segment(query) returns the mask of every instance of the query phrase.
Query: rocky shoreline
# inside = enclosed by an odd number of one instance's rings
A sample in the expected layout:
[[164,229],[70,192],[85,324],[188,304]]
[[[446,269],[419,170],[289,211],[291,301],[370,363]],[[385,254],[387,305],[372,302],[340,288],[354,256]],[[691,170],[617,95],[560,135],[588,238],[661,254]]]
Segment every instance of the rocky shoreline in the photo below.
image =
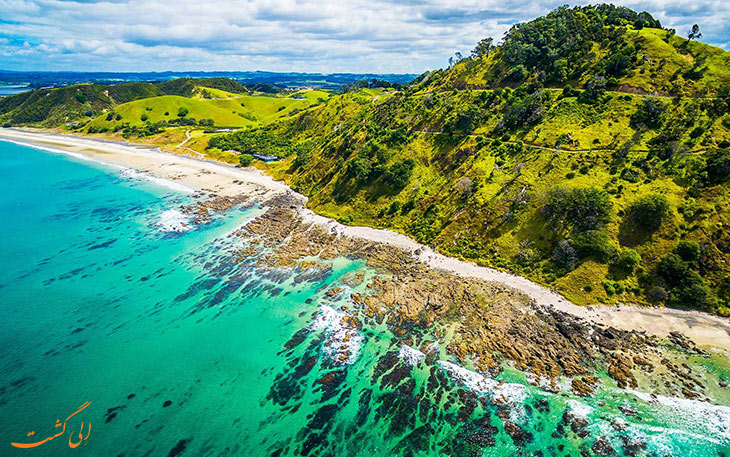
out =
[[[445,346],[448,354],[464,366],[473,366],[476,371],[494,377],[508,364],[528,374],[530,382],[556,392],[561,379],[568,379],[571,392],[578,395],[590,395],[603,383],[595,374],[604,371],[619,388],[640,388],[653,394],[709,401],[706,374],[697,372],[682,360],[690,355],[703,356],[708,354],[681,333],[675,332],[664,338],[633,330],[623,330],[590,321],[550,307],[539,305],[528,296],[503,284],[462,276],[427,266],[408,252],[393,246],[339,235],[331,228],[304,219],[302,200],[291,194],[278,194],[261,204],[266,211],[234,233],[245,245],[238,253],[238,260],[257,255],[259,267],[267,269],[290,268],[315,272],[322,264],[341,256],[364,261],[368,267],[376,272],[367,282],[364,292],[351,292],[340,286],[325,291],[323,299],[336,299],[347,293],[349,304],[339,309],[343,327],[351,329],[384,324],[408,346],[428,357],[437,357],[433,353],[437,343]],[[217,196],[182,210],[204,215],[202,222],[209,220],[206,211],[221,211],[237,205],[254,204],[242,196],[233,198]],[[364,274],[348,278],[347,285],[354,287],[365,282]],[[340,357],[345,361],[350,355],[344,340]],[[714,379],[709,381],[720,385],[728,380]]]

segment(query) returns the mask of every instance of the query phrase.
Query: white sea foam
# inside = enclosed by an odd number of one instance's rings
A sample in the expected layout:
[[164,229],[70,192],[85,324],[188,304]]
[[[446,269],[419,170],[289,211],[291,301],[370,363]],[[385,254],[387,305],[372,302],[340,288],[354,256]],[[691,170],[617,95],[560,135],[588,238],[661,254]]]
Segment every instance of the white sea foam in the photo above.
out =
[[133,180],[146,180],[154,183],[160,186],[168,188],[179,192],[190,193],[195,192],[191,188],[179,183],[165,179],[160,178],[129,168],[124,168],[121,173],[121,176]]
[[405,361],[408,365],[413,366],[417,365],[421,361],[425,355],[424,353],[407,345],[403,344],[400,349],[398,356],[401,359]]
[[586,404],[576,400],[572,399],[567,402],[568,408],[573,415],[577,417],[583,418],[587,418],[594,409],[594,408]]
[[352,364],[357,358],[364,338],[349,324],[346,313],[339,312],[328,306],[322,305],[313,323],[311,324],[310,329],[314,331],[325,331],[328,337],[323,349],[323,354],[339,365]]
[[722,442],[730,442],[730,407],[726,406],[715,405],[701,401],[675,397],[653,396],[647,393],[633,390],[628,391],[645,402],[659,406],[668,413],[666,418],[675,419],[683,424],[683,428],[689,426],[696,430],[706,431],[709,436],[720,438]]
[[501,383],[476,372],[472,371],[453,363],[446,361],[440,361],[439,364],[455,379],[462,383],[470,389],[479,392],[491,394],[494,399],[508,403],[515,406],[520,405],[526,400],[528,394],[527,389],[524,385],[515,383]]
[[192,229],[192,224],[186,215],[175,209],[170,209],[160,214],[159,221],[155,224],[159,229],[161,231],[182,233]]

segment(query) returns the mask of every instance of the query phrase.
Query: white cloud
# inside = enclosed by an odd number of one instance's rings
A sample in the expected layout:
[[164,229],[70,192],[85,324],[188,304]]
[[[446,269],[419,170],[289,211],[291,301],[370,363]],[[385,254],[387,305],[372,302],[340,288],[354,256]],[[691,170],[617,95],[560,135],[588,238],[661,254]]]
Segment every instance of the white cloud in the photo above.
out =
[[[512,23],[532,19],[565,2],[557,1],[518,2],[514,0],[233,0],[226,1],[176,0],[63,1],[59,0],[0,0],[0,38],[4,39],[0,69],[141,70],[233,70],[394,72],[418,73],[429,68],[442,67],[455,51],[468,52],[479,39],[489,35],[498,40]],[[683,0],[618,0],[619,4],[650,12],[666,26],[675,27],[681,34],[694,23],[701,24],[705,41],[728,48],[730,3],[723,0],[699,0],[690,4]]]

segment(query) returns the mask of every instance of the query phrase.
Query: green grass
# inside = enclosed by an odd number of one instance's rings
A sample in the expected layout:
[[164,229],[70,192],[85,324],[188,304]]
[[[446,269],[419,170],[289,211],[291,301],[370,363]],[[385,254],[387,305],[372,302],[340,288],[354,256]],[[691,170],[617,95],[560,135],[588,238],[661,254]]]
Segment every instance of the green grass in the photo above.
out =
[[[144,126],[147,122],[154,123],[161,121],[173,121],[177,119],[178,109],[183,108],[188,110],[187,118],[204,119],[213,119],[216,127],[243,127],[263,125],[291,114],[296,110],[301,110],[311,106],[321,99],[326,99],[330,93],[322,91],[305,91],[295,94],[297,98],[290,96],[240,95],[227,92],[218,89],[200,88],[194,98],[170,95],[148,98],[118,105],[113,110],[115,118],[107,122],[107,113],[100,113],[88,126],[113,128],[117,125],[127,123],[131,126]],[[201,90],[206,90],[213,98],[200,98]],[[123,116],[120,120],[116,120],[116,114]],[[147,116],[146,121],[141,120],[143,115]]]

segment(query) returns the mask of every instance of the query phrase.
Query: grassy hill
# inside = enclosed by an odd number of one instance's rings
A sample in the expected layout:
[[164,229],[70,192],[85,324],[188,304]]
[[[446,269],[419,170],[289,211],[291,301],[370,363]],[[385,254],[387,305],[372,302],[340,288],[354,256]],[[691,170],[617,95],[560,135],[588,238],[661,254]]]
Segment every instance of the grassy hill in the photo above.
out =
[[545,17],[511,28],[500,47],[483,46],[473,57],[456,62],[451,68],[423,74],[404,91],[355,91],[333,97],[324,104],[266,126],[210,139],[208,152],[214,155],[223,149],[262,150],[288,158],[267,168],[310,198],[309,207],[343,222],[390,228],[407,234],[447,254],[518,273],[561,291],[575,303],[648,303],[699,308],[730,315],[730,150],[730,53],[695,41],[689,42],[664,29],[650,14],[604,5],[558,9]]
[[133,101],[167,95],[174,95],[184,97],[192,97],[200,92],[200,88],[204,87],[211,91],[222,91],[238,95],[250,93],[247,87],[227,78],[214,78],[196,79],[183,78],[157,83],[134,82],[114,85],[82,84],[50,89],[39,89],[7,97],[0,98],[0,123],[14,125],[28,125],[44,127],[51,127],[87,120],[112,109],[116,106]]

